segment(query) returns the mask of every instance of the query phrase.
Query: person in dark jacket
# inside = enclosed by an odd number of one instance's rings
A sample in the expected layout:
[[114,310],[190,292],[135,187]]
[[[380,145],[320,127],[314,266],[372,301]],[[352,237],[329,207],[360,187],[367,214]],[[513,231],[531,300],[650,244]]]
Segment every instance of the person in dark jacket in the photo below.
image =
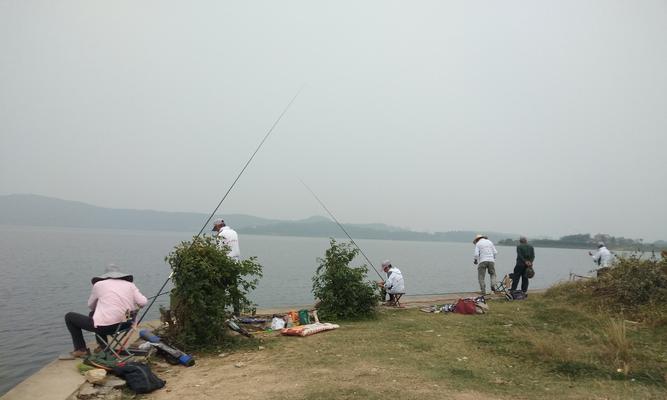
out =
[[532,268],[535,257],[534,249],[532,245],[528,244],[527,238],[522,236],[519,240],[519,244],[517,247],[517,255],[516,264],[513,272],[511,290],[516,291],[521,278],[521,290],[525,293],[527,292],[529,284],[529,279],[527,271],[528,267]]

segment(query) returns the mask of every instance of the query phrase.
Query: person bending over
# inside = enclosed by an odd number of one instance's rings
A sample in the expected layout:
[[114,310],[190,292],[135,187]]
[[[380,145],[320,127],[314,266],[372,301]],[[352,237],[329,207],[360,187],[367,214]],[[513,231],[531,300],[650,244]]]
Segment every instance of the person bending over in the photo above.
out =
[[404,279],[401,272],[398,268],[392,266],[389,260],[385,260],[382,264],[383,271],[387,274],[387,279],[383,282],[378,283],[389,296],[389,300],[388,304],[395,304],[395,295],[405,293],[405,288]]

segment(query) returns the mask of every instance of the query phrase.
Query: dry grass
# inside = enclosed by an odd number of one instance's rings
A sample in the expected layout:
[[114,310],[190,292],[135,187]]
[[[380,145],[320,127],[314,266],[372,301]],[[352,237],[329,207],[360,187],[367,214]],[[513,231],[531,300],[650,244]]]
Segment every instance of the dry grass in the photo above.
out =
[[[511,398],[534,399],[663,399],[667,393],[664,377],[667,373],[665,332],[642,325],[629,329],[619,320],[582,312],[580,307],[565,305],[532,295],[529,300],[520,302],[492,302],[490,314],[476,316],[422,313],[417,310],[383,310],[376,320],[345,323],[338,330],[304,338],[272,336],[254,344],[252,351],[237,352],[224,358],[215,355],[199,358],[197,366],[189,369],[175,367],[166,377],[169,391],[158,391],[149,398],[167,399],[190,398],[195,400],[220,396],[237,400],[262,398],[287,399],[382,399],[394,397],[404,399],[490,399]],[[623,365],[627,366],[625,373],[616,373]]]
[[630,371],[632,359],[631,350],[632,344],[627,335],[626,324],[624,320],[610,318],[604,322],[602,327],[603,341],[610,361],[619,368],[616,370],[623,373],[626,377]]

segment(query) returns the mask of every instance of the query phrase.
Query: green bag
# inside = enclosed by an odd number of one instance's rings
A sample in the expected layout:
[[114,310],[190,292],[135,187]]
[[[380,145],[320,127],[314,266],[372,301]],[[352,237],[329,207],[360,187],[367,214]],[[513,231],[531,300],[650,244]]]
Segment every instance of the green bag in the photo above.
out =
[[299,323],[302,325],[310,324],[311,323],[310,320],[309,312],[307,309],[303,309],[298,312],[299,318]]

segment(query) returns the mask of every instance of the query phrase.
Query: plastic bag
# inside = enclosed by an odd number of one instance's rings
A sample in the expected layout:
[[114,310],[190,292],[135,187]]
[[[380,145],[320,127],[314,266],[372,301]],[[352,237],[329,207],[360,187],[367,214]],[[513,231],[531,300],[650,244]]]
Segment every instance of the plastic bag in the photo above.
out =
[[277,317],[273,317],[271,324],[271,329],[274,330],[280,330],[284,328],[285,328],[285,320],[282,318]]

